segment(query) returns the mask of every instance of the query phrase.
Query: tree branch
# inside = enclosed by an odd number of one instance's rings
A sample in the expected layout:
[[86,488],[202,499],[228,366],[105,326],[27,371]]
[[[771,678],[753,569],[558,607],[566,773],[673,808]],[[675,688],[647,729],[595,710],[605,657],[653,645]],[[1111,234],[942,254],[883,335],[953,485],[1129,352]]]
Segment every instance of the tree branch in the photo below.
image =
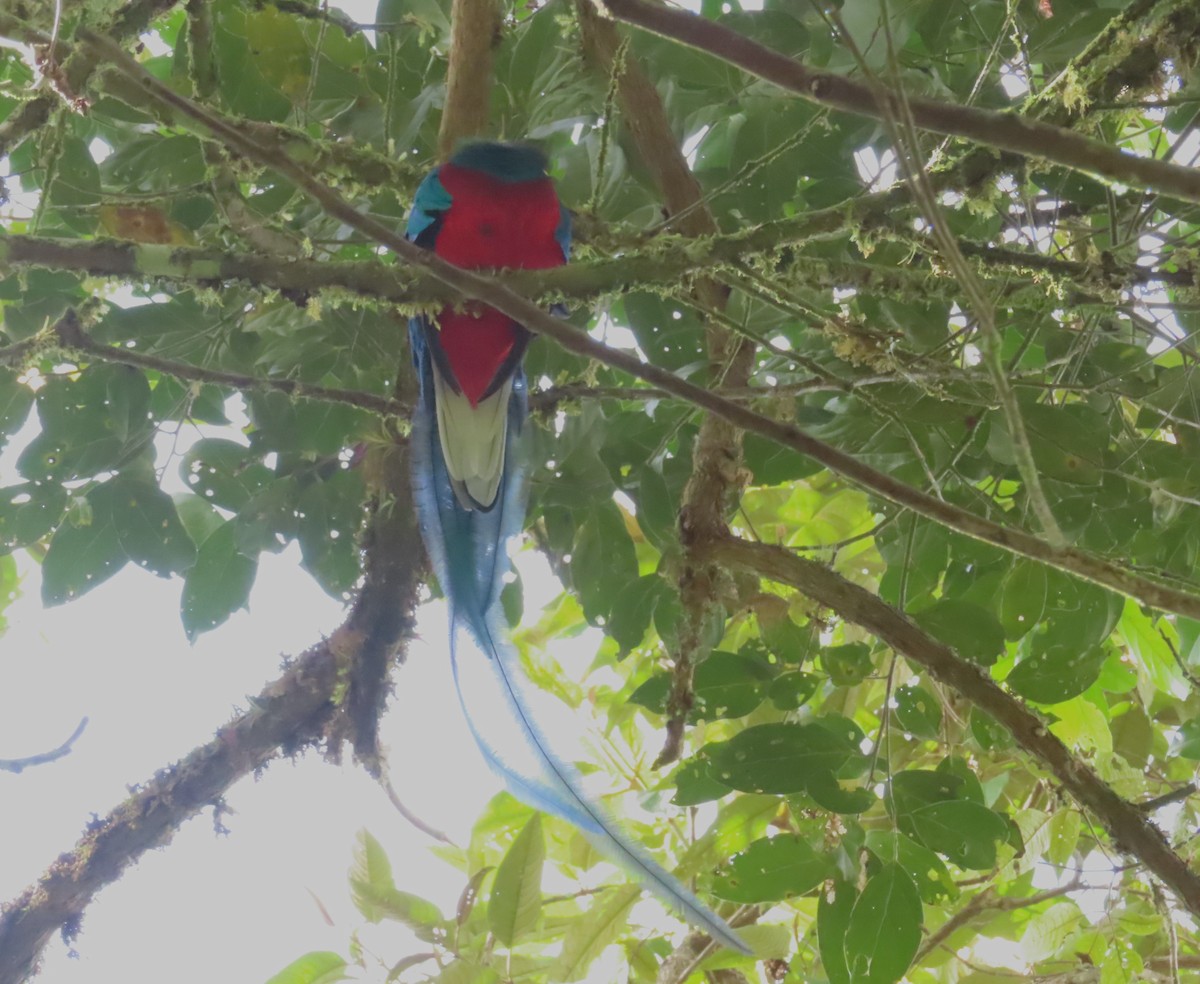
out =
[[[1040,159],[1131,186],[1160,192],[1200,204],[1200,172],[1151,158],[1138,157],[1069,130],[1020,115],[951,104],[910,95],[905,98],[914,123],[920,129],[961,138],[1029,158]],[[890,93],[885,97],[889,105],[881,105],[869,85],[834,73],[812,69],[704,17],[637,0],[598,0],[613,17],[711,54],[817,104],[880,120],[899,111],[898,96]]]
[[323,740],[335,760],[343,740],[351,741],[360,760],[376,776],[380,775],[375,726],[388,694],[387,673],[404,640],[411,636],[423,567],[414,561],[421,549],[411,504],[403,498],[408,487],[406,456],[401,446],[380,447],[376,470],[399,498],[378,504],[364,542],[364,580],[349,617],[332,635],[309,649],[251,701],[251,709],[218,730],[214,739],[172,766],[161,770],[106,816],[90,824],[75,848],[54,861],[40,879],[0,911],[0,984],[21,984],[33,975],[42,948],[58,930],[74,935],[86,906],[102,888],[118,879],[143,853],[167,844],[181,825],[209,805],[217,804],[235,781],[262,768],[278,754],[289,755]]
[[[24,103],[0,124],[0,158],[5,158],[30,135],[48,122],[54,110],[63,105],[63,100],[73,98],[85,88],[98,62],[93,52],[76,51],[62,60],[61,46],[55,47],[62,62],[55,73],[55,82],[59,91],[48,90]],[[106,30],[115,38],[125,38],[142,33],[154,18],[174,6],[177,0],[133,0],[117,12]]]
[[412,265],[426,271],[467,298],[479,300],[504,312],[533,332],[547,336],[567,350],[622,370],[723,417],[730,423],[813,458],[831,470],[893,502],[963,534],[1098,583],[1150,606],[1200,619],[1200,596],[1133,573],[1116,564],[1073,547],[1058,549],[1022,529],[1002,526],[916,489],[811,436],[789,423],[773,420],[625,352],[608,348],[485,276],[450,265],[431,252],[419,248],[373,218],[357,211],[351,204],[279,149],[259,146],[236,127],[164,86],[110,41],[82,28],[79,34],[117,64],[140,88],[206,127],[247,156],[276,169],[318,201],[327,212],[388,248]]
[[332,708],[332,695],[338,679],[339,656],[345,655],[349,641],[345,627],[310,650],[255,698],[251,709],[220,729],[213,740],[173,765],[159,771],[122,804],[102,818],[92,822],[73,850],[58,856],[38,881],[5,906],[0,916],[0,984],[20,984],[34,974],[41,949],[59,929],[73,936],[83,911],[98,891],[115,880],[144,853],[168,843],[180,825],[209,805],[216,803],[236,780],[259,769],[283,749],[290,754],[318,739]]
[[453,0],[451,15],[452,33],[446,87],[446,98],[439,131],[439,156],[445,161],[460,141],[482,135],[487,128],[494,45],[499,39],[501,16],[497,0]]
[[1020,747],[1040,762],[1074,798],[1101,820],[1119,850],[1133,855],[1176,894],[1189,911],[1200,916],[1200,876],[1193,872],[1139,807],[1118,796],[1085,762],[1074,756],[1034,713],[1002,689],[982,669],[959,658],[952,649],[926,633],[904,615],[868,591],[821,565],[795,556],[782,548],[726,537],[709,542],[703,549],[715,560],[795,588],[838,614],[842,619],[866,629],[899,654],[921,666],[942,684],[954,689],[1005,727]]
[[230,387],[242,391],[277,391],[294,397],[353,406],[373,411],[385,416],[407,416],[411,409],[411,404],[360,391],[320,386],[293,379],[272,379],[194,366],[123,348],[97,343],[87,335],[72,311],[53,327],[54,335],[63,346],[88,355],[97,360],[146,369],[185,380]]
[[301,18],[325,22],[337,27],[349,38],[371,26],[357,23],[342,10],[330,7],[324,3],[317,5],[301,0],[251,0],[252,6],[261,9],[269,6]]
[[[249,253],[108,239],[74,240],[11,234],[0,239],[0,266],[80,271],[124,281],[162,279],[205,287],[239,282],[280,291],[298,302],[319,291],[330,292],[335,301],[339,293],[417,307],[453,302],[459,294],[422,270],[370,261],[340,262],[268,254],[265,250]],[[779,256],[780,247],[796,247],[809,239],[802,223],[781,222],[695,242],[672,237],[614,259],[595,260],[541,271],[499,271],[494,280],[521,295],[548,303],[564,299],[588,300],[610,292],[655,285],[681,286],[690,277],[729,270],[726,257],[753,258],[775,254],[774,268],[811,289],[855,287],[877,291],[887,289],[928,294],[953,291],[954,279],[929,267],[899,267],[792,252]],[[1196,271],[1181,258],[1169,269],[1116,264],[1109,255],[1091,264],[969,242],[959,243],[963,253],[975,261],[1007,299],[1022,291],[1046,292],[1049,277],[1075,288],[1096,291],[1095,303],[1110,303],[1113,292],[1155,282],[1186,288],[1198,284]],[[900,240],[928,252],[932,246],[922,237],[905,236]]]
[[84,717],[69,738],[59,746],[49,751],[15,759],[0,759],[0,771],[4,771],[19,774],[27,768],[47,763],[64,757],[71,752],[73,745],[82,734],[88,723],[88,718]]
[[994,895],[991,889],[985,889],[977,894],[924,940],[913,959],[912,966],[919,966],[926,956],[942,945],[959,929],[973,921],[980,914],[989,911],[1013,911],[1034,906],[1084,888],[1082,878],[1076,877],[1066,884],[1025,897],[1006,897]]
[[[679,229],[688,237],[716,237],[720,227],[703,201],[701,186],[684,159],[657,88],[631,53],[624,48],[612,23],[598,17],[589,0],[581,0],[576,5],[585,53],[603,75],[612,78],[625,122],[665,204],[668,216],[677,216]],[[722,572],[713,565],[695,562],[686,549],[677,582],[684,616],[673,661],[671,688],[667,703],[667,738],[655,764],[656,768],[676,760],[680,756],[687,717],[694,701],[693,668],[706,657],[707,625],[714,614],[722,617],[718,586]],[[694,447],[692,474],[684,490],[679,516],[680,527],[697,530],[724,529],[726,510],[731,508],[741,483],[741,433],[721,417],[708,413],[702,422]],[[717,316],[725,311],[729,290],[709,277],[696,280],[691,292],[703,318],[711,384],[747,385],[753,369],[755,347],[748,339],[731,334]]]

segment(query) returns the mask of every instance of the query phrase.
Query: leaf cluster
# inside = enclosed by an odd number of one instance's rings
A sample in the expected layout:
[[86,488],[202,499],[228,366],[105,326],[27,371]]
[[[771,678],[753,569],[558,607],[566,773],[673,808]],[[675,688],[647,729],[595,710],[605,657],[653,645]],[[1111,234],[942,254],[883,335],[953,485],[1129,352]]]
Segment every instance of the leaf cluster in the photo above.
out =
[[[874,984],[995,979],[983,938],[1008,940],[1022,973],[1056,975],[1086,960],[1104,980],[1151,979],[1197,946],[1138,866],[1105,861],[1119,845],[1056,788],[1044,766],[1016,753],[1006,729],[841,617],[770,581],[730,573],[721,583],[690,690],[691,753],[667,776],[644,764],[668,708],[681,635],[679,505],[693,473],[697,410],[540,339],[526,360],[534,391],[572,393],[532,419],[527,452],[531,494],[526,544],[548,556],[565,593],[544,612],[523,612],[519,581],[505,599],[534,682],[595,721],[623,783],[663,813],[691,810],[701,835],[684,837],[682,823],[630,823],[654,852],[677,859],[706,895],[752,909],[745,937],[789,979]],[[261,554],[298,543],[305,567],[332,596],[348,599],[359,577],[366,504],[387,502],[369,452],[395,437],[394,425],[356,406],[216,383],[188,371],[218,370],[382,396],[405,390],[405,314],[362,295],[283,293],[253,281],[165,278],[151,265],[118,286],[80,269],[11,270],[0,287],[3,341],[16,356],[0,376],[0,427],[17,480],[0,491],[0,544],[42,560],[44,602],[59,605],[96,589],[129,563],[181,582],[181,624],[192,639],[246,604]],[[664,368],[722,390],[705,342],[713,326],[755,342],[750,385],[728,393],[921,490],[1001,523],[1036,530],[1004,416],[980,361],[970,304],[924,233],[924,220],[901,186],[888,191],[890,148],[881,125],[811,106],[666,38],[633,33],[627,54],[650,70],[722,236],[777,222],[780,240],[659,284],[613,283],[573,309],[571,324]],[[1120,188],[1042,161],[1011,159],[924,137],[945,219],[995,306],[1001,349],[1049,507],[1069,542],[1141,574],[1200,593],[1200,380],[1195,371],[1197,205]],[[1200,662],[1200,622],[1149,610],[1092,583],[956,534],[757,436],[744,440],[732,532],[817,558],[895,607],[1040,713],[1046,726],[1123,798],[1141,802],[1187,787],[1200,757],[1195,668]],[[220,0],[158,15],[143,66],[248,128],[265,126],[366,213],[400,228],[417,178],[434,160],[451,20],[442,0],[381,0],[373,38],[298,10]],[[1132,153],[1166,159],[1188,152],[1198,104],[1178,4],[1064,0],[1044,4],[889,2],[885,32],[876,0],[846,0],[839,14],[871,68],[918,95],[1000,109],[1026,107]],[[4,234],[254,251],[282,242],[323,263],[392,262],[282,180],[138,101],[100,73],[85,114],[62,111],[11,148]],[[420,941],[412,956],[308,954],[274,978],[280,984],[334,980],[354,962],[390,980],[577,980],[610,945],[622,945],[633,979],[653,979],[672,948],[639,932],[632,888],[547,899],[542,861],[577,879],[598,860],[579,836],[499,800],[455,861],[463,870],[464,901],[452,918],[402,888],[377,841],[362,837],[350,885],[365,920],[403,923]],[[683,247],[608,90],[584,60],[570,3],[505,3],[490,110],[494,136],[539,141],[582,231],[578,264],[672,256]],[[704,1],[701,13],[816,68],[848,73],[861,69],[816,8],[770,0],[759,11]],[[0,47],[0,121],[16,119],[33,78],[16,51]],[[555,663],[553,641],[593,627],[604,635],[584,680]],[[110,358],[45,344],[46,329],[71,309]],[[690,288],[702,274],[729,288],[727,307],[714,312]],[[1161,814],[1172,841],[1197,822],[1193,798]],[[1111,892],[1097,921],[1072,891],[1085,880]],[[741,957],[707,954],[693,973],[750,967]],[[784,232],[821,209],[836,219],[811,236]],[[157,357],[159,371],[121,363],[128,351]],[[95,12],[67,11],[63,37]]]

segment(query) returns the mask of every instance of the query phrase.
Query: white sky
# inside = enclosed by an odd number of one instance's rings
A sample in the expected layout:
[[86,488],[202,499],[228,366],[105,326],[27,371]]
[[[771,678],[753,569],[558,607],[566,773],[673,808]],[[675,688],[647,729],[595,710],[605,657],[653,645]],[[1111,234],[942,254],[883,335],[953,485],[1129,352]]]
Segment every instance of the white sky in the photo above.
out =
[[[130,567],[77,602],[47,612],[41,608],[39,568],[22,554],[23,596],[8,609],[9,630],[0,639],[0,757],[15,758],[56,747],[85,715],[91,722],[68,758],[14,775],[0,772],[6,847],[0,854],[0,899],[12,898],[75,840],[93,812],[103,815],[126,796],[126,789],[203,743],[279,670],[281,654],[298,653],[340,623],[344,610],[300,571],[294,546],[279,557],[264,555],[249,611],[189,647],[177,617],[181,585]],[[373,783],[354,767],[335,768],[311,752],[294,763],[276,761],[259,781],[245,779],[230,792],[229,837],[215,837],[210,814],[187,823],[173,844],[148,856],[89,907],[75,960],[57,940],[49,949],[41,980],[51,984],[71,982],[265,980],[300,953],[321,947],[345,953],[350,933],[361,921],[350,904],[346,874],[356,830],[366,825],[387,847],[403,886],[452,910],[464,877],[428,853],[429,838],[408,826]],[[500,788],[480,760],[457,707],[444,657],[444,609],[430,605],[419,628],[426,643],[413,644],[384,727],[383,742],[392,749],[394,782],[411,809],[461,843],[485,801]],[[0,482],[10,483],[19,442],[0,455]],[[409,952],[400,938],[381,941],[380,954],[393,960]],[[327,926],[309,892],[316,894],[338,925]]]
[[[5,839],[0,855],[0,901],[15,897],[76,841],[92,814],[105,815],[127,795],[127,789],[205,742],[278,672],[282,655],[298,653],[340,624],[346,612],[299,569],[299,550],[293,545],[282,556],[263,555],[249,609],[189,647],[177,616],[181,585],[130,567],[76,602],[47,612],[40,604],[40,567],[21,553],[22,596],[7,609],[8,630],[0,638],[0,759],[32,755],[58,746],[85,715],[91,722],[68,757],[18,774],[0,773]],[[356,831],[366,826],[387,848],[399,886],[429,898],[451,915],[466,878],[428,851],[433,842],[402,819],[375,784],[353,765],[334,768],[312,751],[295,762],[275,761],[259,780],[244,779],[227,794],[229,836],[215,835],[210,811],[184,825],[171,845],[147,855],[89,906],[72,955],[58,938],[44,951],[42,984],[264,981],[308,950],[327,949],[346,955],[352,930],[387,963],[427,947],[393,924],[368,928],[351,904],[347,877]],[[382,741],[391,752],[393,780],[410,810],[464,844],[473,822],[500,784],[485,767],[461,717],[446,661],[444,608],[432,604],[424,612],[407,664],[395,674],[396,693],[383,724]],[[528,618],[559,590],[542,563],[541,570],[522,568]],[[599,633],[555,645],[554,655],[582,676]],[[0,484],[14,483],[16,458],[34,431],[29,427],[0,454]],[[362,23],[375,20],[375,0],[337,4]],[[621,973],[620,959],[600,960],[589,980],[613,982]],[[197,431],[190,429],[166,466],[169,477]],[[27,211],[35,203],[18,194],[12,208]],[[336,923],[327,925],[313,895]],[[168,492],[184,488],[171,476]]]
[[[126,789],[200,745],[278,673],[281,656],[298,653],[338,625],[346,613],[301,571],[295,545],[280,556],[263,555],[249,610],[189,647],[177,616],[181,585],[130,567],[79,601],[51,611],[41,609],[39,566],[19,554],[24,593],[5,613],[10,626],[0,639],[0,758],[14,758],[53,749],[87,716],[89,726],[68,758],[15,775],[0,773],[5,839],[0,854],[0,900],[12,899],[74,842],[93,813],[103,816],[127,795]],[[329,949],[346,955],[350,934],[363,924],[350,902],[346,876],[356,831],[366,826],[387,848],[400,887],[427,897],[451,914],[465,877],[430,854],[431,839],[407,825],[362,771],[350,765],[335,768],[312,752],[294,762],[273,762],[260,780],[242,780],[226,796],[234,814],[223,817],[229,836],[215,836],[210,813],[189,821],[170,845],[145,857],[88,907],[74,957],[58,939],[46,951],[40,982],[55,984],[261,982],[308,950]],[[477,814],[501,785],[485,768],[461,717],[446,663],[444,609],[428,605],[406,665],[395,674],[396,693],[383,724],[382,741],[391,751],[393,779],[408,807],[462,844]],[[389,963],[425,947],[391,924],[361,932],[363,943]],[[527,622],[558,589],[546,571],[523,566]],[[554,646],[554,655],[578,678],[597,644],[594,634]],[[0,485],[14,482],[15,459],[29,431],[0,454]],[[345,0],[337,4],[362,23],[375,20],[375,0]],[[894,163],[861,158],[864,179],[889,183]],[[616,981],[619,959],[596,967],[590,980]],[[336,923],[327,925],[314,895]]]

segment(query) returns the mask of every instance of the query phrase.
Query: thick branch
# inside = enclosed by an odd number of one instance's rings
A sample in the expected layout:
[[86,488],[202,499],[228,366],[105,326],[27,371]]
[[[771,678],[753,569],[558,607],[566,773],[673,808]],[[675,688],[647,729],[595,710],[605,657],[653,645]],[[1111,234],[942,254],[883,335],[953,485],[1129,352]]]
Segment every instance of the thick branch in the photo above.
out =
[[330,214],[395,252],[410,264],[427,271],[466,298],[477,299],[504,312],[534,332],[549,337],[569,351],[629,373],[726,419],[730,423],[800,452],[883,497],[958,532],[1090,580],[1156,608],[1200,618],[1200,596],[1136,575],[1116,564],[1071,547],[1057,549],[1033,535],[1014,527],[1005,527],[914,488],[813,437],[793,425],[765,417],[626,352],[608,348],[487,277],[450,265],[430,251],[422,250],[371,217],[362,214],[336,192],[311,176],[305,168],[277,149],[258,146],[235,127],[169,89],[126,56],[117,45],[89,31],[81,31],[86,40],[97,47],[149,93],[203,124],[242,153],[278,170],[315,199]]
[[128,349],[98,343],[88,336],[74,315],[69,313],[55,324],[52,332],[62,346],[87,355],[96,360],[146,369],[184,380],[234,388],[240,391],[277,391],[296,397],[354,406],[390,416],[405,416],[411,407],[397,400],[358,391],[320,386],[292,379],[272,379],[194,366]]
[[1200,878],[1170,847],[1160,830],[1152,824],[1140,808],[1120,797],[1085,762],[1075,756],[1046,726],[1042,720],[1002,689],[982,669],[959,658],[952,649],[926,633],[904,615],[867,590],[848,581],[822,565],[795,556],[782,548],[727,537],[710,542],[706,551],[715,560],[791,586],[836,612],[843,619],[864,628],[900,654],[923,667],[939,682],[954,689],[998,721],[1024,750],[1041,762],[1081,805],[1099,817],[1120,850],[1132,854],[1165,884],[1171,888],[1191,913],[1200,915]]
[[[377,762],[362,750],[375,748],[374,726],[387,695],[386,671],[411,631],[421,573],[419,536],[408,503],[390,501],[377,509],[366,538],[363,586],[345,623],[329,637],[311,648],[251,702],[251,709],[217,731],[214,739],[171,767],[162,770],[105,817],[92,823],[72,851],[62,854],[37,882],[0,910],[0,984],[20,984],[33,975],[42,948],[60,928],[74,926],[95,894],[114,881],[146,851],[164,846],[183,823],[209,805],[216,805],[237,780],[260,769],[278,754],[290,754],[324,739],[335,756],[343,738],[350,740],[369,771],[378,773]],[[395,488],[406,490],[404,454],[399,446],[383,449],[386,458],[379,470]]]
[[[924,130],[964,139],[1030,158],[1044,160],[1135,187],[1161,192],[1188,201],[1200,203],[1200,174],[1194,169],[1133,155],[1060,127],[1022,116],[941,102],[909,95],[906,104],[915,125]],[[637,0],[600,0],[608,12],[618,19],[707,52],[817,104],[881,120],[899,111],[895,95],[889,95],[890,106],[881,106],[868,84],[829,72],[814,70],[704,17]]]
[[460,141],[482,135],[487,128],[494,45],[499,38],[500,11],[496,0],[453,0],[451,19],[452,25],[451,44],[446,87],[446,97],[439,133],[439,157],[447,159]]
[[[267,255],[264,251],[250,253],[113,240],[74,240],[15,235],[0,238],[0,268],[33,267],[76,271],[125,281],[162,279],[208,287],[239,282],[283,292],[299,301],[318,291],[342,291],[356,296],[414,306],[441,304],[455,300],[459,294],[422,270],[370,261],[342,262]],[[650,285],[679,285],[690,277],[729,271],[733,259],[747,260],[822,237],[829,212],[815,212],[803,219],[770,223],[740,232],[690,242],[673,238],[618,257],[539,271],[502,271],[495,279],[519,294],[546,302],[566,299],[587,300],[609,292]],[[1180,258],[1173,269],[1117,264],[1107,255],[1097,264],[1081,263],[1014,249],[1004,249],[967,241],[959,244],[964,254],[974,260],[1005,297],[1027,289],[1045,293],[1047,276],[1102,297],[1119,289],[1156,282],[1185,287],[1197,285],[1196,271]],[[954,290],[957,284],[947,275],[923,266],[897,267],[868,262],[839,261],[826,256],[791,253],[776,256],[775,268],[813,289],[856,287],[862,289],[932,292]],[[903,240],[930,250],[926,239],[907,234]],[[840,223],[845,212],[835,208],[833,217]]]
[[[61,46],[56,45],[55,50],[61,62],[51,76],[58,93],[46,91],[24,103],[0,124],[0,158],[6,157],[30,135],[48,122],[54,110],[63,104],[64,99],[71,101],[79,95],[87,84],[98,62],[93,52],[77,51],[64,59]],[[175,5],[175,0],[132,0],[115,15],[107,31],[116,38],[126,38],[143,32],[156,16]]]
[[[678,228],[688,237],[714,237],[720,232],[716,221],[703,201],[702,191],[679,146],[657,88],[633,55],[623,48],[614,24],[597,16],[589,0],[580,0],[577,6],[585,52],[603,74],[614,79],[622,116],[671,216],[678,216]],[[711,565],[696,563],[686,550],[678,581],[685,616],[674,661],[671,690],[668,700],[667,738],[655,764],[658,768],[679,758],[687,716],[693,704],[693,673],[695,664],[704,659],[705,626],[720,604],[717,583],[721,572]],[[724,529],[726,509],[731,508],[740,485],[742,445],[741,433],[720,416],[706,414],[695,443],[692,474],[685,489],[679,519],[681,527],[697,530]],[[706,347],[713,384],[746,385],[754,369],[754,346],[745,338],[731,334],[718,317],[708,316],[706,320]],[[729,290],[710,278],[697,279],[691,292],[702,315],[722,313],[727,304]]]
[[183,823],[209,805],[216,804],[234,782],[260,768],[283,749],[290,753],[317,739],[332,708],[331,699],[338,677],[337,651],[346,631],[342,630],[307,652],[278,680],[268,685],[256,698],[250,710],[219,730],[213,740],[172,766],[161,770],[104,818],[92,822],[74,849],[58,857],[38,881],[5,906],[0,917],[0,984],[19,984],[33,975],[42,948],[61,927],[74,925],[98,890],[118,879],[144,852],[165,845]]

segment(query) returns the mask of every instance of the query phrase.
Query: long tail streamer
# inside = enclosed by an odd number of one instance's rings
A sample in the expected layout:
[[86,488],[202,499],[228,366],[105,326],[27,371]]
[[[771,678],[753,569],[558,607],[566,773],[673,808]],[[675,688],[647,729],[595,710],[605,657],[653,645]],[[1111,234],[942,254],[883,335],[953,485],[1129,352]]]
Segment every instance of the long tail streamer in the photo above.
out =
[[454,494],[437,437],[431,359],[418,321],[410,332],[421,385],[420,403],[413,417],[411,444],[415,495],[422,532],[432,564],[450,606],[452,667],[460,702],[474,737],[490,767],[503,779],[513,795],[527,804],[575,824],[599,850],[641,880],[653,893],[723,945],[747,954],[751,951],[729,926],[637,845],[584,793],[576,772],[554,755],[530,713],[517,652],[508,639],[499,597],[508,562],[506,543],[524,525],[525,493],[519,446],[528,406],[524,373],[518,368],[509,405],[505,476],[495,505],[489,510],[465,510]]

